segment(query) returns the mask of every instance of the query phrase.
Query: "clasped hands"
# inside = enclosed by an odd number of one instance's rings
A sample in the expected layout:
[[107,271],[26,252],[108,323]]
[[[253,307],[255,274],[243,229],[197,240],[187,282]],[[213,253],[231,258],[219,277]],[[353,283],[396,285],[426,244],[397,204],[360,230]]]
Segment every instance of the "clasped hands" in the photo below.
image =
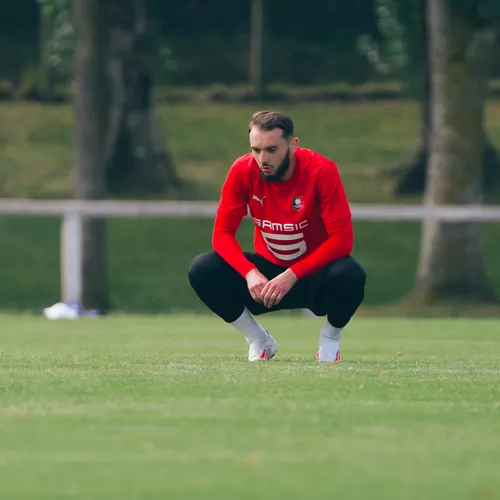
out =
[[278,305],[286,294],[287,294],[297,281],[296,275],[289,269],[288,269],[269,281],[261,272],[254,268],[246,274],[245,278],[247,282],[248,289],[252,297],[256,302],[261,303],[268,308]]

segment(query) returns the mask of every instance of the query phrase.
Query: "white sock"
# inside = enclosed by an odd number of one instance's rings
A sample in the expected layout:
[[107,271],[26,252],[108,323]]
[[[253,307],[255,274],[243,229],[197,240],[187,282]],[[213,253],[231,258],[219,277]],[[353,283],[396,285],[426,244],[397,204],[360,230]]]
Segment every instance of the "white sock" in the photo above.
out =
[[230,324],[244,335],[249,345],[250,344],[257,341],[263,341],[267,340],[269,336],[266,330],[259,324],[255,318],[246,307],[245,307],[243,312],[239,318],[235,321]]
[[338,342],[340,342],[342,335],[343,328],[338,328],[333,326],[327,321],[325,325],[322,328],[320,334],[320,338],[324,338],[337,341]]
[[321,329],[318,348],[318,353],[317,360],[323,362],[333,362],[336,360],[337,354],[340,350],[340,342],[343,328],[338,328],[334,327],[327,321],[325,325]]

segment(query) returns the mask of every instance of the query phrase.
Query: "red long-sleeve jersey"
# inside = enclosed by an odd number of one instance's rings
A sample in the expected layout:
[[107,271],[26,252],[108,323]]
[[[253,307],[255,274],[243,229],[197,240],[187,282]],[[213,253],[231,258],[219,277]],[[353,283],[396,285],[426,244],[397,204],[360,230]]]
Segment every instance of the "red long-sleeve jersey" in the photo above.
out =
[[242,219],[249,213],[255,226],[254,241],[254,251],[275,264],[291,269],[299,279],[313,273],[332,261],[351,253],[353,244],[353,230],[350,208],[336,163],[309,149],[297,148],[295,169],[290,179],[285,182],[269,182],[261,177],[260,170],[251,153],[237,159],[231,167],[224,183],[214,225],[212,243],[215,251],[243,276],[256,266],[246,258],[235,236]]

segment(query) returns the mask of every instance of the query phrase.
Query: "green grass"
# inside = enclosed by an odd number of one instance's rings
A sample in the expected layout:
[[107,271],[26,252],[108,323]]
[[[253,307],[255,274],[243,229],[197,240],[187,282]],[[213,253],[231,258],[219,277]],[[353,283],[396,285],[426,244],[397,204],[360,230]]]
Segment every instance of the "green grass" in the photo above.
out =
[[[322,103],[292,104],[276,104],[272,106],[288,112],[294,117],[301,145],[315,149],[335,160],[339,165],[351,201],[388,201],[391,197],[389,185],[380,176],[381,169],[391,165],[406,154],[415,143],[418,131],[418,105],[411,102],[349,105]],[[66,197],[72,195],[74,155],[74,118],[72,108],[67,105],[51,106],[29,103],[3,103],[0,108],[2,117],[0,124],[0,197]],[[211,104],[202,106],[184,105],[160,105],[159,110],[161,125],[181,176],[195,187],[195,195],[200,198],[217,199],[222,182],[232,161],[249,150],[246,126],[254,110],[269,106],[256,104],[238,105]],[[500,146],[500,102],[493,101],[488,104],[487,127],[493,141]]]
[[[382,170],[403,156],[413,146],[418,130],[418,107],[410,102],[348,105],[314,103],[274,105],[293,114],[302,145],[321,151],[338,162],[350,200],[354,202],[400,202],[391,195]],[[112,299],[117,309],[129,312],[158,312],[203,309],[187,284],[186,274],[189,264],[196,254],[210,250],[211,221],[191,220],[114,220],[109,223],[109,271]],[[5,103],[0,106],[0,197],[72,197],[72,176],[74,162],[73,111],[68,105],[50,106],[28,103]],[[246,123],[258,105],[211,105],[202,106],[176,105],[160,106],[159,113],[164,132],[181,176],[196,188],[191,194],[207,199],[216,199],[231,161],[248,150]],[[0,292],[0,309],[39,309],[59,299],[59,220],[52,218],[0,217],[0,261],[3,265]],[[356,223],[355,255],[368,270],[366,306],[388,305],[396,302],[412,288],[418,259],[420,225],[415,223]],[[499,226],[485,223],[486,244],[485,257],[488,276],[496,290],[500,292]],[[490,101],[487,108],[487,129],[493,141],[500,146],[500,101]],[[246,249],[251,249],[251,233],[247,224],[241,231],[241,241]]]
[[246,344],[241,336],[216,318],[203,316],[119,317],[92,320],[49,322],[39,317],[2,315],[1,325],[0,481],[3,499],[107,499],[302,499],[308,497],[322,499],[500,499],[498,465],[500,402],[499,384],[500,344],[498,321],[370,319],[355,318],[344,333],[342,364],[319,366],[313,362],[321,319],[266,316],[261,321],[280,342],[280,354],[267,364],[251,364],[246,361]]
[[[350,106],[317,104],[277,106],[291,113],[297,123],[297,132],[303,146],[316,149],[336,160],[355,196],[361,200],[381,196],[380,189],[373,189],[373,183],[366,181],[374,176],[376,169],[392,163],[412,147],[418,129],[417,108],[413,103],[393,104],[382,105]],[[4,148],[0,149],[0,196],[65,197],[72,195],[74,155],[74,116],[70,106],[51,106],[21,103],[2,104],[2,120],[0,136],[4,138]],[[196,187],[196,196],[200,198],[216,199],[220,191],[220,186],[232,161],[249,150],[246,125],[258,105],[210,105],[204,106],[170,105],[160,107],[159,114],[168,145],[172,152],[180,175]]]
[[[112,300],[118,310],[129,312],[204,311],[204,307],[191,289],[187,279],[187,271],[192,260],[198,254],[210,250],[212,222],[208,220],[110,220],[108,228],[109,239],[108,252],[109,277]],[[50,218],[4,217],[0,219],[0,262],[4,262],[0,292],[0,309],[40,309],[60,299],[59,244],[59,220]],[[367,269],[368,276],[365,305],[378,306],[395,304],[411,289],[415,276],[420,240],[420,225],[416,223],[372,222],[355,222],[356,237],[354,254]],[[500,226],[496,224],[485,224],[485,260],[488,277],[500,296],[500,263],[498,257],[498,247],[500,240]],[[251,249],[252,228],[247,220],[237,237],[245,249]]]

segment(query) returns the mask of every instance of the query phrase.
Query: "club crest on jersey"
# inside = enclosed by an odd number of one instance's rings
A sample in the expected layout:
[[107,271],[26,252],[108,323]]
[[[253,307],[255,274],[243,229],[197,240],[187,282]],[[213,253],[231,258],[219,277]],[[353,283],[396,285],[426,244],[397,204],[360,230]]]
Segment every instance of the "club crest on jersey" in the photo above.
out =
[[297,196],[292,198],[292,208],[297,211],[299,211],[303,209],[304,207],[304,201],[302,196]]

